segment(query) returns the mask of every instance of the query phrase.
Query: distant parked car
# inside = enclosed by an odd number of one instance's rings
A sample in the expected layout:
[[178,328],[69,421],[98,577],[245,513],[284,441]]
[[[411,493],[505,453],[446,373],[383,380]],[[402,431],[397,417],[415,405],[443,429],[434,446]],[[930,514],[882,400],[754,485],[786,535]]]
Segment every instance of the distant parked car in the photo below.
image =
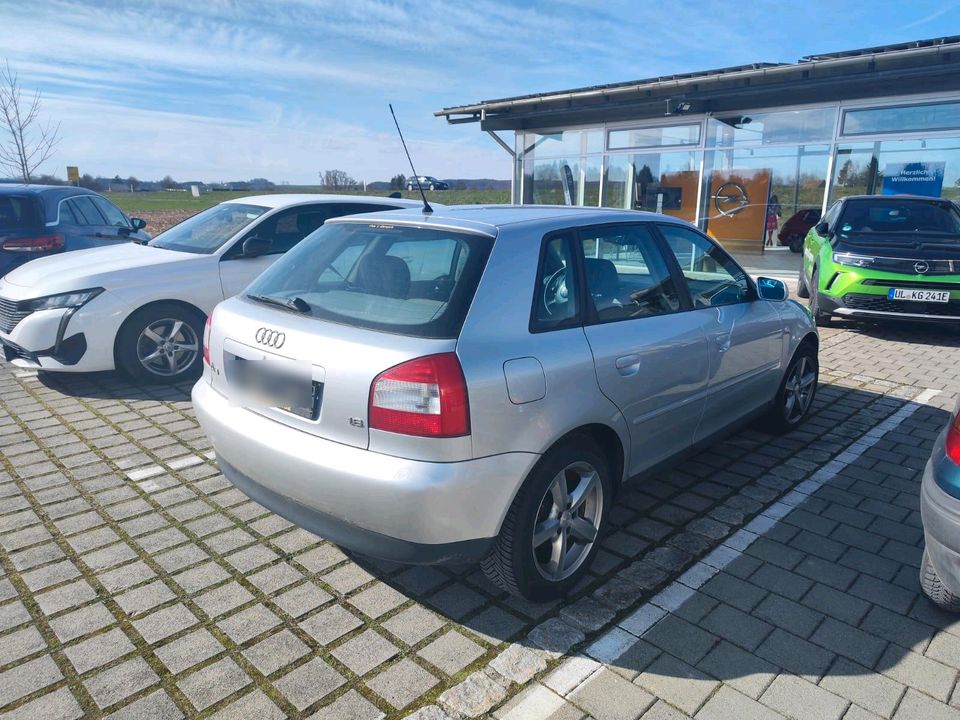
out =
[[367,555],[408,563],[480,560],[489,579],[505,591],[542,601],[579,586],[600,546],[620,481],[649,473],[762,414],[767,432],[787,432],[800,426],[813,406],[818,376],[818,336],[806,309],[789,300],[782,281],[751,277],[719,245],[685,222],[649,213],[582,208],[460,206],[428,214],[410,210],[333,220],[265,272],[243,293],[217,306],[206,331],[204,375],[191,394],[197,418],[211,439],[223,474],[253,500],[326,539]]
[[780,246],[788,246],[792,252],[800,253],[803,247],[804,240],[808,232],[820,219],[822,212],[818,209],[805,209],[799,211],[786,220],[779,231],[778,236]]
[[17,366],[42,370],[79,372],[111,370],[118,367],[137,380],[175,382],[200,373],[201,341],[206,316],[218,302],[243,290],[254,278],[328,219],[335,216],[419,206],[419,202],[368,197],[276,194],[238,198],[209,208],[172,227],[146,245],[130,243],[38,259],[0,278],[0,337],[6,360]]
[[417,190],[417,180],[419,179],[420,186],[425,190],[449,190],[449,184],[438,179],[432,176],[416,176],[407,179],[406,187],[408,191],[412,191]]
[[960,322],[960,207],[946,199],[904,195],[891,196],[850,196],[837,201],[806,236],[798,285],[798,296],[810,299],[810,309],[818,325],[828,324],[832,315],[855,319]]
[[935,604],[944,610],[960,612],[960,418],[957,406],[947,427],[937,439],[922,478],[920,494],[920,506],[925,543],[920,572],[920,585],[925,595]]
[[83,188],[64,186],[20,185],[0,185],[0,277],[32,259],[65,252],[124,243],[149,241],[152,237],[143,230],[147,222],[138,218],[129,218],[111,202],[97,193]]

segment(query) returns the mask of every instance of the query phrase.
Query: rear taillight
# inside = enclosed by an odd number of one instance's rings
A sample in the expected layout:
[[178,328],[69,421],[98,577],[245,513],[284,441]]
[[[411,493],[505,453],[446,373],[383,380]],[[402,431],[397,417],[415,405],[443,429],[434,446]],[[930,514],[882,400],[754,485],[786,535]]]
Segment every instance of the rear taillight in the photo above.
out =
[[211,312],[206,321],[203,336],[203,362],[209,366],[211,365],[210,356],[209,343],[213,317],[214,312]]
[[948,428],[945,442],[946,454],[954,463],[960,465],[960,413],[952,419]]
[[65,240],[64,236],[58,233],[52,234],[15,238],[5,240],[0,246],[4,250],[18,252],[48,252],[63,249],[65,245]]
[[468,435],[470,431],[468,394],[462,370],[456,353],[446,353],[418,358],[394,367],[380,374],[372,383],[369,399],[369,428],[409,435],[428,437],[454,437]]

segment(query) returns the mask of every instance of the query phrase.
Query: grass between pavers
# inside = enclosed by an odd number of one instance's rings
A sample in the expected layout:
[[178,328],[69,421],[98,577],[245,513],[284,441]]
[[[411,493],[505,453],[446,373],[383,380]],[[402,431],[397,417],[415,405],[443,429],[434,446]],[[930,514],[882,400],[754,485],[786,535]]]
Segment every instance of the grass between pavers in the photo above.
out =
[[[377,197],[388,197],[391,191],[338,191],[320,187],[285,187],[269,192],[245,191],[221,191],[204,193],[195,199],[190,192],[178,191],[136,192],[117,192],[108,194],[109,198],[128,215],[146,211],[180,211],[197,212],[228,200],[266,194],[314,193]],[[429,201],[446,205],[467,204],[498,204],[510,202],[509,190],[463,190],[431,191],[424,190]],[[419,192],[402,190],[400,195],[407,199],[420,200]]]
[[[412,704],[401,713],[393,710],[375,695],[367,689],[365,685],[356,678],[349,669],[339,665],[335,658],[331,657],[328,659],[322,651],[319,654],[329,664],[334,667],[342,675],[350,681],[341,688],[341,689],[323,698],[316,707],[321,707],[326,705],[334,700],[352,687],[356,689],[367,699],[372,702],[375,706],[379,707],[391,717],[397,717],[403,714],[416,710],[417,708],[435,701],[438,696],[447,689],[468,676],[473,672],[486,666],[497,648],[501,647],[503,643],[488,649],[485,654],[480,657],[468,666],[460,671],[448,681],[443,681],[442,672],[440,677],[441,682],[430,691]],[[358,615],[363,623],[359,628],[343,636],[336,641],[337,646],[348,640],[367,629],[372,627],[382,634],[386,634],[387,638],[392,638],[388,631],[379,627],[384,622],[398,613],[414,604],[416,601],[409,599],[396,608],[382,616],[375,621],[366,621],[363,617]],[[227,653],[220,653],[201,664],[195,665],[189,669],[191,673],[195,672],[210,664],[228,656],[232,658],[241,665],[248,676],[253,680],[260,680],[255,669],[242,666],[243,657],[235,644],[227,644],[228,638],[222,638],[218,637],[227,649]],[[440,628],[430,635],[424,638],[408,651],[402,652],[392,660],[387,663],[380,665],[377,669],[378,673],[383,671],[389,667],[393,663],[398,662],[404,657],[411,657],[416,663],[419,659],[415,654],[417,650],[451,629],[450,624]],[[76,553],[72,552],[72,547],[61,537],[57,537],[61,533],[52,523],[47,517],[46,522],[49,525],[48,530],[52,529],[52,533],[58,540],[58,545],[64,550],[68,557],[76,558]],[[571,652],[575,652],[578,648],[584,647],[595,639],[600,634],[617,622],[618,617],[626,614],[630,610],[625,610],[620,613],[606,626],[599,631],[590,634],[585,641],[572,650]],[[194,535],[189,528],[184,527],[184,523],[177,521],[168,515],[170,524],[184,532],[196,544],[204,546],[202,539]],[[249,686],[225,698],[200,715],[204,716],[221,708],[236,698],[239,694],[248,691]],[[264,677],[262,681],[257,683],[279,704],[286,709],[291,706],[284,704],[284,699],[277,693],[271,692],[273,689]],[[117,532],[128,546],[132,545],[128,535],[121,532],[123,528],[119,528],[119,522],[112,519],[103,518],[108,525],[112,523],[111,527]],[[240,606],[230,611],[234,613],[239,611],[246,607],[256,604],[259,590],[249,582],[245,587],[254,594],[254,600],[244,605]],[[39,695],[53,690],[67,683],[60,681],[60,683],[48,687],[18,702],[18,706]],[[452,627],[465,635],[481,642],[481,646],[485,645],[481,639],[471,633],[470,628],[463,627],[456,623],[453,623]],[[117,432],[126,435],[124,431],[115,425],[110,418],[94,409],[92,411],[104,422],[111,424]],[[155,685],[151,685],[150,687],[133,696],[124,700],[124,703],[132,702],[155,689]],[[578,596],[587,595],[594,587],[603,582],[602,579],[582,588]],[[312,652],[311,654],[291,665],[283,669],[288,671],[303,662],[307,662],[318,654]],[[557,615],[563,606],[556,606],[552,611],[540,617],[538,622],[542,622],[550,617]],[[20,422],[21,428],[26,432],[28,437],[33,437],[41,447],[44,447],[42,439],[34,436],[24,423]],[[335,597],[340,598],[341,594],[334,591],[333,589],[323,585],[322,579],[313,578],[314,582],[323,587]],[[195,630],[197,626],[193,626],[187,630],[164,639],[163,642],[166,643],[174,640],[182,635]],[[161,678],[161,686],[169,692],[172,689],[163,683],[163,679],[173,677],[168,674],[165,677],[166,669],[160,666],[162,672],[158,672]],[[563,657],[559,659],[548,663],[548,668],[537,676],[540,677],[549,672],[558,664],[562,661]],[[36,510],[39,504],[32,497],[29,493],[29,489],[19,480],[20,489],[28,491],[25,494],[30,498]],[[67,471],[67,478],[73,477],[68,467],[59,462],[57,458],[51,457],[52,462]],[[18,591],[21,597],[32,598],[32,596],[21,583],[18,587]],[[228,572],[232,577],[235,573],[242,576],[237,581],[244,580],[242,573],[238,573],[231,568],[228,564],[220,563]],[[268,598],[264,603],[274,612],[283,617],[283,611],[271,605]],[[278,554],[278,558],[275,563],[291,559],[295,562],[295,558],[291,558],[281,551]],[[368,587],[374,582],[376,582],[376,578],[369,583],[365,584],[349,592],[351,593],[359,592]],[[144,447],[134,439],[127,438],[137,446],[141,447],[146,454],[153,456],[149,449]],[[182,595],[186,595],[177,585],[168,583],[168,585],[174,592]],[[162,579],[169,575],[165,570],[153,568],[157,575]],[[37,393],[32,393],[25,386],[25,390],[50,410],[50,405],[37,398]],[[146,649],[146,644],[138,645],[138,650],[142,650],[149,662],[150,654]],[[99,672],[116,664],[122,663],[121,659],[96,670]],[[241,521],[235,521],[235,525],[243,529],[248,529],[247,524]],[[672,534],[676,534],[677,530],[670,535],[665,536],[657,542],[664,545]],[[519,689],[511,686],[511,690],[507,695],[505,702]],[[107,464],[113,467],[116,467],[115,463],[105,456],[101,455]],[[142,497],[146,497],[149,503],[149,493],[143,492],[138,486],[134,486],[139,490]],[[173,473],[181,482],[189,486],[193,484],[191,482],[178,477],[176,473]],[[260,636],[256,637],[243,643],[245,645],[250,645],[257,641]],[[44,636],[49,642],[52,637],[54,641],[53,645],[58,644],[54,636],[48,634]],[[93,499],[90,493],[84,494],[84,491],[78,487],[82,495],[89,499]],[[16,572],[7,571],[11,578],[18,578]],[[182,707],[189,715],[191,711],[189,704]],[[117,469],[116,472],[122,477],[126,474],[123,470]],[[317,609],[316,612],[331,606],[329,603]],[[177,701],[178,695],[174,692],[170,692],[171,696]],[[199,454],[203,453],[194,446],[190,448]],[[18,415],[14,412],[10,412],[12,418],[18,419]],[[225,509],[213,508],[222,512],[229,513],[230,511]],[[90,404],[83,401],[77,401],[89,408]],[[310,572],[305,572],[309,582],[311,581]],[[137,412],[142,418],[148,419],[147,415]],[[80,481],[71,480],[76,488]],[[260,541],[269,544],[269,538],[265,538]],[[164,460],[158,457],[157,462],[162,465]],[[352,612],[354,611],[345,604],[340,604]],[[99,711],[94,707],[90,709],[95,714]],[[200,627],[209,627],[208,623],[202,623]],[[658,588],[651,591],[648,595],[652,596]],[[7,405],[4,402],[3,407],[9,412]],[[15,473],[11,473],[11,477],[17,479]],[[620,564],[630,562],[630,560],[623,560]],[[401,642],[398,644],[402,648],[405,644]],[[181,413],[187,417],[191,416],[187,413]],[[306,548],[301,548],[296,551],[300,552]],[[43,517],[42,509],[38,512]],[[6,464],[10,467],[13,467],[5,460]],[[270,566],[268,565],[257,569],[262,569]],[[159,512],[163,513],[164,511],[161,507]],[[177,600],[182,601],[179,594]],[[331,567],[326,570],[328,571],[335,568]],[[393,639],[396,645],[398,639]],[[210,558],[216,560],[216,557],[212,556]],[[116,618],[117,616],[116,611],[113,611]],[[90,572],[88,567],[85,573]],[[154,667],[154,671],[157,672],[157,667]],[[34,608],[34,613],[39,609]],[[127,407],[131,407],[125,403],[123,403]],[[211,588],[217,586],[212,584]],[[680,489],[681,493],[685,488]],[[124,656],[127,660],[130,657]],[[48,450],[48,455],[52,455]],[[721,540],[715,544],[720,544]],[[179,698],[182,702],[184,698]],[[310,709],[315,709],[312,705]],[[65,662],[67,660],[60,658]],[[431,674],[437,674],[435,671]],[[756,482],[757,478],[752,481]],[[152,611],[156,612],[156,608]],[[209,620],[209,624],[213,624]],[[311,647],[310,643],[306,643]],[[173,684],[171,679],[170,684]]]

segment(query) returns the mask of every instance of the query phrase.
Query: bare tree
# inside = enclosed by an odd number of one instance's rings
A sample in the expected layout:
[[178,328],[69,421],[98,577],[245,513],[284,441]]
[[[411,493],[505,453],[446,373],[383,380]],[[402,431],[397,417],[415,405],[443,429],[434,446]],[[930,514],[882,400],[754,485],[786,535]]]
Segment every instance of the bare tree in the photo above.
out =
[[33,173],[50,158],[59,140],[60,125],[49,121],[44,125],[39,121],[41,93],[37,90],[32,97],[24,95],[17,76],[6,62],[0,74],[0,129],[7,137],[0,141],[0,167],[13,176],[22,178],[24,183],[29,183]]
[[334,170],[327,170],[320,173],[323,186],[336,189],[344,188],[358,185],[358,182],[342,170],[336,169]]

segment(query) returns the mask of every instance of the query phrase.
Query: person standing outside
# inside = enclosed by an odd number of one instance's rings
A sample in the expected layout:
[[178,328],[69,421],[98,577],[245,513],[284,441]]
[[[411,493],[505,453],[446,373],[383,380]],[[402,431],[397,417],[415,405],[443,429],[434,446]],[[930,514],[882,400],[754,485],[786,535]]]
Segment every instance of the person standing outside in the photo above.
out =
[[782,207],[777,196],[774,192],[769,198],[766,211],[766,239],[763,247],[773,247],[773,233],[778,230],[779,218],[782,214]]

